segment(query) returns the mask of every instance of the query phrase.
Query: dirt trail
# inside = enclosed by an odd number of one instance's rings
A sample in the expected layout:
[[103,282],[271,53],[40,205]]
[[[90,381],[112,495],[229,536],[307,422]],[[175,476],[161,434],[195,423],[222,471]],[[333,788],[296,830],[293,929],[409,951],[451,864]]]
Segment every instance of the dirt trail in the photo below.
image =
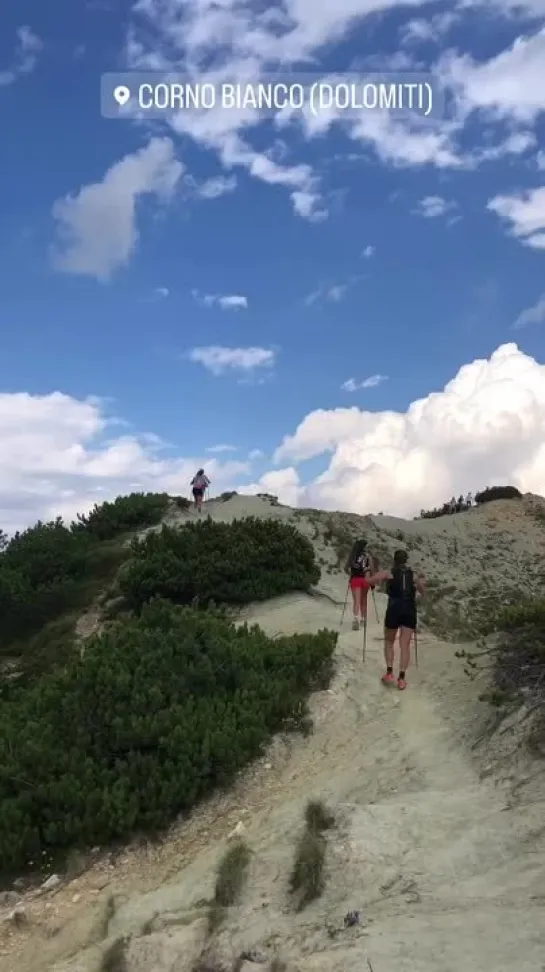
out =
[[[337,673],[330,689],[314,696],[311,707],[315,727],[312,736],[277,739],[267,757],[245,775],[233,794],[216,798],[171,837],[143,876],[142,852],[128,851],[111,884],[122,895],[98,935],[99,907],[85,895],[67,923],[49,938],[38,927],[31,931],[24,946],[0,961],[1,972],[98,972],[105,944],[127,935],[126,972],[188,972],[205,936],[205,914],[201,902],[212,894],[215,868],[230,830],[240,820],[253,854],[248,884],[241,904],[232,910],[217,946],[226,959],[254,947],[270,956],[279,949],[288,964],[288,972],[484,972],[545,972],[545,785],[536,768],[532,800],[511,801],[517,775],[501,774],[470,752],[469,741],[477,737],[484,712],[476,704],[476,689],[464,679],[454,648],[424,634],[419,641],[419,669],[410,668],[407,692],[382,687],[382,635],[371,604],[366,657],[362,665],[362,632],[351,632],[348,611],[337,647]],[[328,839],[326,888],[322,898],[298,915],[288,906],[287,883],[307,798],[320,797],[334,810],[337,822]],[[337,627],[346,588],[344,578],[338,575],[325,577],[321,597],[289,596],[252,608],[246,614],[270,633]],[[345,930],[342,919],[351,910],[362,911],[361,925]],[[75,883],[59,893],[69,900],[76,889]],[[380,622],[386,601],[377,595]]]

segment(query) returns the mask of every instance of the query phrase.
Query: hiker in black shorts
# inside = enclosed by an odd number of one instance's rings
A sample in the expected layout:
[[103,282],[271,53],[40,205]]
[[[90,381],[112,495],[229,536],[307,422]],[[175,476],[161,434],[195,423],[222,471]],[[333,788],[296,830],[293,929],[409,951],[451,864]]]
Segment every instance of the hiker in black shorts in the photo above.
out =
[[191,482],[192,490],[196,509],[199,514],[201,513],[203,498],[206,490],[210,485],[210,481],[205,474],[203,469],[199,469],[196,475]]
[[403,690],[407,687],[406,672],[409,665],[411,641],[417,626],[416,593],[424,594],[425,590],[424,578],[416,576],[407,563],[408,559],[407,551],[399,550],[394,553],[394,562],[391,570],[380,572],[369,578],[369,583],[374,584],[386,581],[386,590],[388,601],[384,623],[384,650],[386,665],[386,672],[382,678],[383,684],[392,684],[394,680],[393,670],[396,634],[399,630],[400,658],[398,689]]

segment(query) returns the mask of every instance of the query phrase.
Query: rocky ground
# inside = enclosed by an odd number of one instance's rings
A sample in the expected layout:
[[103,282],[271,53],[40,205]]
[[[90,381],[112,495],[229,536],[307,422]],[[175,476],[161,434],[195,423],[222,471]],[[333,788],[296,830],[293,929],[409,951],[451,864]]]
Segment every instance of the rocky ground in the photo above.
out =
[[[114,851],[97,848],[86,859],[74,857],[67,875],[53,875],[46,886],[30,888],[19,882],[0,898],[0,970],[8,972],[232,972],[235,968],[248,972],[256,965],[285,972],[404,972],[469,969],[476,972],[544,972],[545,966],[545,776],[522,744],[525,714],[522,710],[494,731],[489,712],[477,699],[483,685],[468,681],[455,654],[457,644],[436,637],[441,625],[465,639],[485,620],[490,606],[534,590],[540,582],[545,544],[542,505],[537,498],[506,502],[436,520],[415,521],[291,510],[264,499],[237,497],[207,506],[212,517],[225,520],[247,514],[290,518],[314,541],[324,574],[314,596],[288,596],[245,611],[269,633],[338,628],[347,584],[338,567],[350,538],[364,531],[384,563],[398,545],[409,547],[413,563],[433,582],[429,619],[435,626],[419,632],[419,669],[411,668],[407,693],[382,688],[381,629],[385,598],[377,594],[378,623],[372,608],[364,661],[362,632],[351,632],[347,615],[338,642],[335,677],[330,688],[312,697],[313,733],[277,737],[266,757],[244,774],[232,792],[215,796],[186,821],[178,821],[160,843],[137,842]],[[298,913],[288,887],[307,799],[322,799],[336,819],[326,836],[323,895]],[[210,938],[207,920],[218,864],[228,847],[241,837],[251,850],[250,865],[242,896]],[[94,614],[88,625],[93,631],[100,619]],[[352,924],[344,921],[350,912],[357,913]]]

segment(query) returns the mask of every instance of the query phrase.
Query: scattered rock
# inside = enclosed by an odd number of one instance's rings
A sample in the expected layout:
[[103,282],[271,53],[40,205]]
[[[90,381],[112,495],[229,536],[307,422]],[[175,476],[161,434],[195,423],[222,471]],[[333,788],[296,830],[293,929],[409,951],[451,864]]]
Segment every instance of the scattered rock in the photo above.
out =
[[240,958],[246,961],[253,962],[251,963],[266,964],[268,960],[267,955],[262,951],[258,949],[250,949],[242,952]]
[[101,891],[109,885],[110,881],[110,876],[106,875],[98,875],[93,881],[93,890],[95,893]]
[[361,923],[362,915],[360,911],[349,911],[344,919],[344,927],[350,927],[362,924]]
[[77,894],[74,894],[72,898],[72,903],[77,904],[81,899],[81,894]]
[[14,891],[5,891],[0,893],[0,907],[12,907],[16,905],[20,896]]
[[23,926],[27,921],[27,914],[25,909],[21,906],[17,906],[11,911],[5,920],[7,923],[11,923],[18,927]]
[[241,821],[239,821],[233,830],[229,833],[228,838],[230,840],[240,836],[244,833],[245,829],[244,823]]
[[42,884],[40,890],[43,892],[48,892],[53,890],[57,888],[61,883],[61,878],[57,874],[53,874]]

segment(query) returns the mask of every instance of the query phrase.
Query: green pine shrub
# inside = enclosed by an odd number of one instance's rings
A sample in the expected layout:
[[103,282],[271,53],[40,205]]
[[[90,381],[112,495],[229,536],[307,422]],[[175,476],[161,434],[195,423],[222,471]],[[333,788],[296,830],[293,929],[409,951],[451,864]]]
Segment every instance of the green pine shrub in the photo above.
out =
[[250,849],[244,840],[238,839],[230,845],[220,861],[217,873],[214,896],[208,914],[208,930],[210,934],[216,931],[224,919],[227,909],[238,902],[246,883],[251,856]]
[[176,606],[166,601],[154,601],[136,618],[125,620],[88,640],[84,657],[77,656],[2,700],[0,718],[0,871],[7,873],[37,863],[46,854],[55,859],[73,848],[100,845],[135,831],[158,831],[180,812],[187,812],[213,788],[227,786],[249,761],[261,754],[270,737],[300,708],[310,689],[330,670],[336,635],[330,631],[269,639],[259,627],[239,626],[208,612]]
[[159,522],[170,502],[166,494],[133,494],[96,506],[87,516],[78,515],[78,521],[67,527],[60,517],[45,523],[40,521],[34,526],[16,534],[10,540],[0,530],[0,653],[30,657],[33,651],[33,640],[45,627],[70,613],[74,613],[88,606],[106,584],[112,580],[120,566],[131,555],[120,539],[129,531]]
[[240,605],[263,600],[295,590],[306,590],[318,581],[320,576],[312,544],[292,526],[275,520],[264,520],[251,517],[227,523],[217,523],[210,520],[185,525],[182,529],[173,530],[163,526],[162,532],[150,534],[132,543],[132,559],[123,570],[118,586],[133,609],[137,611],[153,597],[167,598],[178,604],[194,604],[204,607],[214,604]]
[[321,896],[325,888],[325,862],[327,842],[324,833],[335,826],[335,817],[322,801],[312,800],[307,803],[304,814],[305,822],[305,828],[297,843],[289,886],[290,894],[295,897],[298,912],[302,910],[309,904]]
[[505,499],[511,499],[522,498],[522,494],[516,487],[507,485],[508,486],[498,486],[486,488],[475,495],[475,503],[478,505],[496,500]]
[[95,505],[88,515],[77,514],[78,523],[75,528],[82,528],[89,534],[97,539],[104,540],[110,539],[128,531],[158,524],[165,514],[170,502],[169,494],[139,493],[133,493],[126,496],[117,497],[114,502],[105,502],[100,505]]
[[545,717],[545,599],[529,601],[515,606],[509,606],[499,613],[496,624],[499,633],[494,649],[494,686],[497,691],[507,696],[518,698],[526,693],[542,704]]

